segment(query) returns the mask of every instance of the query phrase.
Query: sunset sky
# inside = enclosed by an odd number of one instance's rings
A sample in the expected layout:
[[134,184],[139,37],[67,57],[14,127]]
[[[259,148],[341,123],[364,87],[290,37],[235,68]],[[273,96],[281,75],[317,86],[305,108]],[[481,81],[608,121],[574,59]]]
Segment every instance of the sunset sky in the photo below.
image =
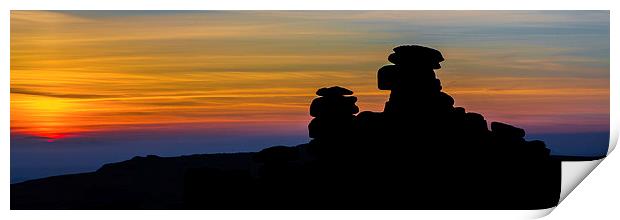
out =
[[361,110],[381,111],[390,91],[377,90],[376,72],[387,60],[392,48],[402,44],[419,44],[439,49],[446,59],[437,73],[446,92],[455,98],[457,106],[465,107],[467,111],[482,113],[488,121],[501,121],[526,129],[528,136],[545,140],[556,154],[599,154],[606,151],[609,125],[609,11],[236,11],[11,11],[11,181],[64,173],[93,170],[105,162],[113,162],[144,154],[176,155],[196,153],[251,151],[278,144],[293,145],[307,142],[308,106],[317,88],[338,85],[354,90]]

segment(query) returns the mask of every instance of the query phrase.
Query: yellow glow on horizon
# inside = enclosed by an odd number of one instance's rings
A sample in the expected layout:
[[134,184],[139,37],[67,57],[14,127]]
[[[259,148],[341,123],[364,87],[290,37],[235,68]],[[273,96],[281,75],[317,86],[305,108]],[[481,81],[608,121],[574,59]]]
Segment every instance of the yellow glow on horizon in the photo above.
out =
[[16,122],[14,126],[18,128],[14,130],[35,136],[53,139],[59,138],[69,134],[78,133],[83,130],[75,127],[71,120],[73,118],[72,111],[80,106],[79,105],[57,98],[35,96],[29,97],[24,97],[12,94],[11,99],[16,101],[11,101],[11,113],[12,122]]

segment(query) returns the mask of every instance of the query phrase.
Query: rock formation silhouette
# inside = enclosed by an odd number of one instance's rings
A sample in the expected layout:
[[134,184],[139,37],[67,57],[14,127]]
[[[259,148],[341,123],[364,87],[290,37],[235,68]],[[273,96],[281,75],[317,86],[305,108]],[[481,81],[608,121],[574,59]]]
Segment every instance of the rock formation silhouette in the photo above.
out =
[[55,177],[11,185],[11,205],[13,209],[61,208],[174,209],[543,209],[557,205],[560,193],[561,159],[552,157],[543,141],[525,141],[525,130],[500,122],[492,122],[489,129],[483,115],[454,106],[454,99],[442,91],[442,86],[434,71],[444,59],[440,52],[431,48],[415,45],[395,47],[387,59],[394,65],[387,65],[377,70],[378,89],[392,91],[383,112],[359,111],[353,91],[340,87],[320,88],[308,111],[313,118],[308,126],[310,142],[293,147],[279,146],[268,148],[256,153],[199,155],[171,158],[149,157],[137,157],[129,161],[106,165],[94,173]]

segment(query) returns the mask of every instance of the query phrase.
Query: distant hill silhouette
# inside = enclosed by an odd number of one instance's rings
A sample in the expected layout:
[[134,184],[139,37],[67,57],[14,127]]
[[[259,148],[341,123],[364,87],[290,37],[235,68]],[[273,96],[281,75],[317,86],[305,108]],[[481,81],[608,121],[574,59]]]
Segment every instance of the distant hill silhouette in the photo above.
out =
[[310,114],[313,118],[308,127],[311,142],[293,147],[276,146],[254,153],[196,155],[164,158],[156,156],[136,157],[127,161],[105,165],[95,172],[44,178],[11,185],[11,209],[18,209],[543,209],[557,205],[560,193],[562,160],[588,160],[597,158],[553,157],[543,141],[525,141],[525,130],[504,123],[492,122],[489,129],[484,116],[454,106],[454,99],[442,91],[441,83],[434,73],[444,59],[440,51],[422,46],[407,45],[396,47],[388,60],[394,64],[381,67],[378,72],[378,89],[392,91],[383,112],[359,111],[353,91],[337,86],[318,90],[310,106]]

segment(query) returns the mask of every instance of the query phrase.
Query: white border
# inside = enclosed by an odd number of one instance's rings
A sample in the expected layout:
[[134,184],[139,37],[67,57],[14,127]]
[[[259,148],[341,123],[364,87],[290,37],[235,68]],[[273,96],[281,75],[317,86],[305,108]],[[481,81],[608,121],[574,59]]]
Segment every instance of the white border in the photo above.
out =
[[[328,0],[294,1],[271,0],[249,1],[231,0],[214,2],[194,0],[127,0],[87,1],[64,0],[52,1],[28,0],[6,0],[1,2],[0,25],[2,42],[0,46],[1,55],[0,63],[2,68],[1,81],[0,104],[3,110],[0,119],[3,125],[0,129],[3,167],[0,171],[0,180],[8,184],[1,188],[2,198],[0,202],[5,209],[9,210],[9,124],[10,120],[9,113],[9,69],[10,41],[9,10],[78,10],[120,10],[223,10],[227,9],[256,10],[276,9],[297,10],[322,9],[339,10],[501,10],[612,10],[611,19],[611,39],[617,39],[619,35],[614,25],[618,24],[618,16],[615,15],[617,7],[611,1],[597,0],[582,1],[578,0],[551,1],[531,0],[512,1],[474,0],[463,1],[455,0],[431,1],[400,1],[384,0],[378,1],[344,0]],[[236,219],[318,219],[322,218],[389,219],[433,218],[450,219],[493,219],[511,217],[539,217],[549,212],[549,210],[540,212],[522,211],[300,211],[146,211],[6,211],[2,213],[11,219],[83,219],[138,218],[167,219],[176,218],[191,219],[195,218]],[[572,200],[570,195],[549,218],[566,219],[581,219],[592,216],[599,216],[595,219],[620,219],[617,211],[610,204],[618,204],[618,187],[617,171],[619,166],[617,157],[609,157],[615,161],[604,161],[598,169],[594,171],[596,177],[586,179]],[[619,95],[620,86],[617,62],[611,62],[611,123],[612,139],[609,144],[614,146],[618,139],[620,102]],[[611,60],[617,57],[618,45],[611,41]],[[605,195],[606,201],[597,200],[593,195]]]

